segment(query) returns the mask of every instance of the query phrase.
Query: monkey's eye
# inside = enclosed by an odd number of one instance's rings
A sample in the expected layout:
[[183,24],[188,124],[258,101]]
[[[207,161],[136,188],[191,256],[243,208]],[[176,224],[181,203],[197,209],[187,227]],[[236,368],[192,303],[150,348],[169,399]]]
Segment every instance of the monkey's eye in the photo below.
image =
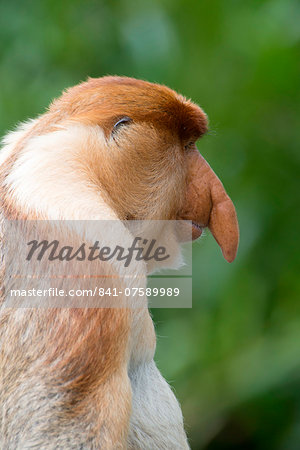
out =
[[123,126],[128,124],[128,123],[132,122],[132,119],[126,116],[120,119],[114,124],[113,131],[114,132],[116,131]]
[[187,150],[192,149],[194,147],[195,143],[196,142],[192,141],[188,143],[189,144],[184,145],[184,149]]

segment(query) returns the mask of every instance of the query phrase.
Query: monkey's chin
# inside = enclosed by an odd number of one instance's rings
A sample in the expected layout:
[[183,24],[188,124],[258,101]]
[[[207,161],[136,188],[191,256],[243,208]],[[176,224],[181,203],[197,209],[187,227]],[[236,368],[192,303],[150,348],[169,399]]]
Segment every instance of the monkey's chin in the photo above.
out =
[[204,228],[194,222],[192,222],[192,239],[193,241],[197,239],[201,236],[203,229]]

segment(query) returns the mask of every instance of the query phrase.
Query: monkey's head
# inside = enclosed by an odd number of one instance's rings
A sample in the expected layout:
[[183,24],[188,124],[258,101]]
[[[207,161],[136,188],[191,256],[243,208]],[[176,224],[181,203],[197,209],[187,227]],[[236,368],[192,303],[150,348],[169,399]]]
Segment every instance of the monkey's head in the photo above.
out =
[[[52,145],[52,156],[57,145],[61,145],[59,160],[63,155],[70,155],[70,147],[73,147],[72,164],[76,161],[76,169],[87,182],[93,193],[99,191],[119,219],[158,220],[184,219],[193,222],[193,240],[200,236],[203,229],[208,226],[221,248],[225,259],[230,262],[234,260],[237,251],[239,236],[238,224],[235,209],[222,184],[196,147],[196,142],[207,130],[207,118],[201,108],[167,87],[125,77],[106,77],[97,79],[91,79],[68,90],[50,106],[49,111],[38,119],[29,132],[27,140],[36,139],[37,146],[39,137],[57,135],[65,130],[73,130],[73,144],[66,145],[57,143]],[[70,161],[70,157],[65,156],[64,165]],[[81,141],[80,146],[74,140]],[[57,176],[56,182],[60,183]]]

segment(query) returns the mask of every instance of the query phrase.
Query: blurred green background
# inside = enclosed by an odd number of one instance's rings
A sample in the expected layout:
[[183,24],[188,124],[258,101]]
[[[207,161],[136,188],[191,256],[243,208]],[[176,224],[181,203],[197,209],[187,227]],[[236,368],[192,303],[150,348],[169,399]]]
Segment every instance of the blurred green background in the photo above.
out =
[[163,374],[173,386],[182,405],[192,449],[264,449],[296,450],[300,448],[300,345],[299,130],[299,68],[300,6],[296,0],[232,0],[88,1],[80,0],[4,1],[0,3],[0,126],[2,135],[18,122],[41,113],[53,98],[65,88],[91,76],[96,77],[108,74],[128,75],[166,84],[198,102],[209,115],[211,132],[199,143],[199,149],[221,178],[237,208],[241,231],[241,242],[237,259],[231,266],[222,259],[220,251],[209,234],[193,246],[193,309],[153,310],[158,335],[157,362]]

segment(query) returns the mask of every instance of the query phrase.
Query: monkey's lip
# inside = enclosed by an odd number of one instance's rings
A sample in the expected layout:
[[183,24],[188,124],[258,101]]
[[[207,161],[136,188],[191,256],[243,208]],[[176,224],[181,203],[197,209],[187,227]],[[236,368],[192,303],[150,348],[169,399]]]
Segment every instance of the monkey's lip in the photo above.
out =
[[204,227],[197,223],[192,221],[192,240],[194,240],[198,239],[201,235]]

